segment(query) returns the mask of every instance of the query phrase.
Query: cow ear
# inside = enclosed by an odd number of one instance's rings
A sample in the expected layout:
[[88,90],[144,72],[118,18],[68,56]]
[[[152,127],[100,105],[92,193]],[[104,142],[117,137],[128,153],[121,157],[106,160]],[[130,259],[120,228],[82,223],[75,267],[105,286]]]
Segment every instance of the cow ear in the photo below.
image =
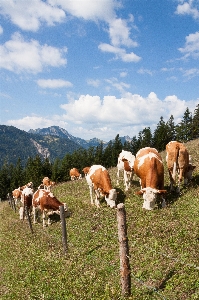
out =
[[145,192],[142,190],[139,191],[134,193],[137,195],[141,195]]
[[164,194],[167,193],[167,190],[158,190],[157,192],[160,194]]

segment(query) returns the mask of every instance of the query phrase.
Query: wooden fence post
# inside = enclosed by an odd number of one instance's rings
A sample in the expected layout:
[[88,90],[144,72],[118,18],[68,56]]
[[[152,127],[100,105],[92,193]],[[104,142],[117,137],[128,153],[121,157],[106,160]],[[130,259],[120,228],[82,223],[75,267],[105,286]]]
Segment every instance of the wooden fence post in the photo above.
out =
[[121,203],[117,205],[117,214],[118,232],[119,246],[120,266],[121,283],[122,287],[122,295],[127,297],[130,296],[131,292],[131,275],[129,260],[129,254],[128,239],[127,234],[126,217],[126,213],[125,208],[123,203]]
[[63,244],[64,254],[66,254],[67,248],[67,236],[66,227],[65,214],[64,205],[60,206],[59,205],[60,212],[60,216],[62,227],[62,240]]

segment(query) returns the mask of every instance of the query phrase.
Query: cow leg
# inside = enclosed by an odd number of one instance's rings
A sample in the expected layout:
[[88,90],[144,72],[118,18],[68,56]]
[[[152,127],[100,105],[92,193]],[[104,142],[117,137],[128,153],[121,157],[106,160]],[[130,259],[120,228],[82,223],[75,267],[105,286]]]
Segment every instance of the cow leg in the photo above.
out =
[[19,212],[20,220],[23,220],[24,218],[24,209],[22,205],[19,209]]
[[170,191],[173,191],[174,189],[175,179],[174,181],[173,174],[173,170],[172,169],[168,169],[170,181]]
[[178,179],[178,183],[177,192],[180,193],[180,185],[182,181],[183,175],[183,169],[181,169],[183,168],[179,169]]
[[33,223],[36,224],[36,209],[34,205],[33,208]]
[[95,191],[96,196],[95,200],[95,204],[98,208],[100,206],[100,202],[99,201],[100,197],[100,193],[97,188]]
[[36,224],[38,222],[39,208],[34,206],[33,207],[33,223]]
[[128,191],[129,187],[129,181],[127,172],[124,170],[124,179],[125,191]]
[[43,227],[47,226],[46,225],[45,220],[46,215],[45,217],[45,213],[44,209],[42,215],[43,223]]
[[132,183],[132,179],[134,174],[133,172],[129,172],[127,173],[128,183],[128,188],[130,188]]
[[48,215],[47,217],[48,222],[47,220],[47,222],[48,226],[52,224],[50,219]]

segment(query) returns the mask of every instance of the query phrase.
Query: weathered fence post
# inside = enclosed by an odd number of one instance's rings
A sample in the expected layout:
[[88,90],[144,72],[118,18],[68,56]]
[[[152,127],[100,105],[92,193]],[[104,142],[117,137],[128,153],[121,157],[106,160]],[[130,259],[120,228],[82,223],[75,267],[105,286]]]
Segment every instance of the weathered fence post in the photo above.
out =
[[120,265],[122,291],[122,295],[125,296],[130,296],[131,292],[131,275],[129,260],[129,254],[128,239],[127,234],[126,217],[126,213],[125,208],[123,203],[121,203],[117,205],[117,213],[118,233],[119,245]]
[[11,196],[12,200],[13,208],[16,214],[16,209],[15,198],[14,200]]
[[65,215],[64,204],[63,206],[59,206],[60,212],[60,216],[62,227],[62,240],[63,244],[64,254],[66,254],[67,248],[67,237],[66,226]]

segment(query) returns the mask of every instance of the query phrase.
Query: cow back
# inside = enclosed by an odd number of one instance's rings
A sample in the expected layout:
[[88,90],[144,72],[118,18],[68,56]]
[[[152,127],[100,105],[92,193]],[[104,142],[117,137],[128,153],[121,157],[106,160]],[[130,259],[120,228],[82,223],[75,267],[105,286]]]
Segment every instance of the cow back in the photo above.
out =
[[164,169],[161,156],[155,148],[146,147],[138,151],[138,152],[135,159],[134,168],[135,173],[141,180],[141,184],[143,189],[144,188],[149,187],[157,189],[158,188],[162,189],[164,185]]
[[94,189],[100,189],[102,193],[107,194],[108,194],[112,187],[110,176],[107,170],[103,166],[97,165],[95,165],[90,168],[88,175],[92,182]]

